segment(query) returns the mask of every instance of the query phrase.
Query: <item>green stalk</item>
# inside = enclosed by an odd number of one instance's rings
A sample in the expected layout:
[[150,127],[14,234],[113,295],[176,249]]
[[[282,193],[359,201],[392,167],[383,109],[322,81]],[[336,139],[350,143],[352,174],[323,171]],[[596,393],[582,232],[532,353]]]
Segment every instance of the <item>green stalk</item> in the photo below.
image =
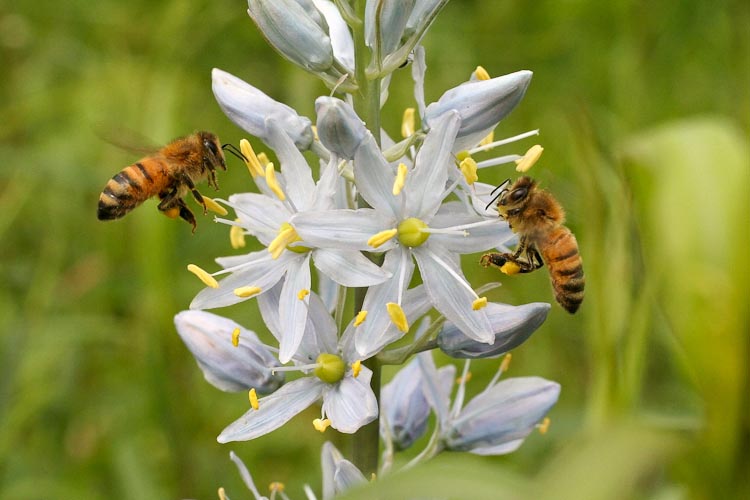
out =
[[[365,44],[364,22],[352,26],[355,48],[355,74],[359,89],[354,95],[354,108],[372,133],[376,141],[380,145],[380,79],[368,81],[366,75],[366,69],[369,57],[369,50]],[[378,472],[379,453],[379,424],[377,419],[356,432],[351,439],[351,453],[352,461],[366,477]],[[380,406],[381,365],[374,356],[363,363],[373,372],[371,385]],[[355,293],[354,309],[355,313],[362,309],[367,288],[356,288]],[[364,20],[365,0],[357,0],[356,5],[356,14],[359,19]],[[368,207],[367,203],[359,196],[359,207]]]

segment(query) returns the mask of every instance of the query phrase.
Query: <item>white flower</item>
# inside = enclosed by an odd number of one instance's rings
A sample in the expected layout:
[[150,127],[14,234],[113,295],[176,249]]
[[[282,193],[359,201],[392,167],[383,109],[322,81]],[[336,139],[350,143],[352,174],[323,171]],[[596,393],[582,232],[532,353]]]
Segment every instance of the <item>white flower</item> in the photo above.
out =
[[[334,321],[317,295],[312,293],[308,296],[310,313],[306,323],[305,338],[293,360],[297,366],[290,369],[304,372],[306,376],[287,383],[271,395],[259,399],[257,409],[251,409],[221,432],[217,440],[221,443],[254,439],[278,428],[318,400],[323,400],[321,421],[328,421],[332,427],[343,433],[353,433],[376,418],[378,414],[377,400],[370,386],[372,371],[360,364],[362,360],[354,349],[351,335],[344,334],[339,340]],[[279,316],[279,295],[268,293],[259,301],[265,322],[277,338],[282,337],[278,329],[284,319]]]
[[383,269],[394,276],[391,280],[369,287],[362,309],[368,312],[367,319],[358,328],[356,339],[358,352],[370,353],[374,345],[382,345],[382,339],[402,304],[403,294],[410,280],[414,267],[412,257],[416,260],[427,292],[434,306],[469,336],[481,342],[494,343],[491,325],[484,311],[474,307],[477,296],[463,275],[458,262],[458,254],[479,252],[499,245],[511,237],[511,231],[498,219],[488,220],[468,213],[457,203],[441,203],[452,190],[446,187],[450,169],[455,170],[451,149],[461,122],[456,112],[444,113],[427,135],[417,155],[412,170],[400,165],[396,174],[381,154],[370,134],[356,151],[354,161],[355,182],[361,195],[373,208],[350,210],[309,211],[295,215],[290,222],[304,240],[321,247],[341,247],[356,250],[386,251]]
[[276,285],[281,286],[281,316],[284,323],[280,340],[280,359],[284,364],[291,359],[300,343],[304,332],[308,308],[304,298],[305,291],[309,291],[311,284],[310,262],[311,258],[317,269],[341,285],[353,287],[371,285],[388,279],[390,274],[372,263],[358,251],[341,246],[332,245],[325,248],[301,240],[289,222],[293,215],[311,210],[316,211],[333,207],[333,193],[338,174],[335,165],[329,165],[316,186],[309,166],[290,138],[274,120],[268,119],[265,124],[270,141],[280,161],[282,178],[294,180],[283,185],[274,178],[272,163],[267,166],[266,182],[276,195],[248,193],[230,196],[227,204],[235,209],[240,222],[223,221],[232,224],[238,224],[269,248],[244,255],[218,258],[217,262],[225,268],[213,275],[230,274],[219,282],[216,288],[209,287],[200,292],[191,303],[191,309],[207,309],[231,305],[265,293]]

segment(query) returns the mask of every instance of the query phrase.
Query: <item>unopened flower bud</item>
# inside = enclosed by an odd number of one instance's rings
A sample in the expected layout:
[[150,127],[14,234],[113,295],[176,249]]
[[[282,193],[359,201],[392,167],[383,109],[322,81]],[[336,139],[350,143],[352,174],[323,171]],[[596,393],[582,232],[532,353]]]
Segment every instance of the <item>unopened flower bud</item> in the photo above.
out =
[[323,96],[316,99],[317,126],[318,136],[322,144],[329,150],[346,159],[353,159],[356,151],[368,133],[364,124],[349,104],[337,98]]

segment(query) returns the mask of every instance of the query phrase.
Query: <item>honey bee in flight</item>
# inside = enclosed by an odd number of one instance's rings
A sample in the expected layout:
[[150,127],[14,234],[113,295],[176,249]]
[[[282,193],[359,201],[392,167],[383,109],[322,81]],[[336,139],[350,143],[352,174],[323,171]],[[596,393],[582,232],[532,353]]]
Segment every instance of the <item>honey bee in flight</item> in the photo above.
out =
[[511,229],[520,235],[519,245],[514,253],[488,253],[482,256],[480,263],[486,267],[492,265],[512,274],[516,272],[527,273],[535,270],[547,263],[556,300],[569,313],[575,313],[583,301],[585,281],[581,259],[576,238],[568,228],[563,225],[565,220],[564,210],[554,197],[548,192],[539,188],[533,179],[523,176],[508,188],[509,180],[500,185],[497,206],[500,217],[507,221]]
[[190,191],[195,199],[202,205],[205,215],[207,208],[204,200],[195,185],[206,178],[210,187],[218,188],[215,172],[217,167],[226,170],[226,164],[223,149],[227,149],[234,154],[239,153],[232,150],[230,145],[221,145],[217,136],[209,132],[201,131],[185,137],[174,140],[150,156],[145,157],[131,165],[127,166],[109,180],[99,197],[97,216],[99,220],[111,220],[121,218],[146,200],[157,195],[160,200],[157,208],[163,213],[171,218],[180,217],[192,225],[194,233],[197,224],[194,214],[188,207],[183,198]]

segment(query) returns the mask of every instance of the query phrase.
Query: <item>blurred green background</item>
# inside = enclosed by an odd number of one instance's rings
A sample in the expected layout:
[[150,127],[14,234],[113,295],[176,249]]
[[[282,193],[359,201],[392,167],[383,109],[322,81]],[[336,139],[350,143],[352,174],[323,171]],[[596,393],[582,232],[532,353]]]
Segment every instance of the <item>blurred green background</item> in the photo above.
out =
[[[479,63],[495,76],[524,68],[535,72],[524,102],[497,128],[497,138],[540,127],[545,154],[531,173],[559,197],[580,243],[587,276],[587,295],[581,311],[572,318],[555,305],[543,328],[515,353],[510,375],[540,375],[564,386],[547,435],[532,435],[516,454],[487,460],[453,453],[406,477],[384,481],[382,495],[398,499],[414,489],[443,498],[548,497],[561,498],[750,498],[749,276],[750,236],[750,8],[747,2],[454,1],[447,6],[424,41],[428,57],[427,100],[462,82]],[[312,410],[277,432],[252,442],[219,446],[214,437],[248,406],[244,395],[223,394],[207,384],[173,329],[172,315],[185,308],[202,285],[184,269],[189,262],[214,270],[213,257],[231,254],[226,228],[199,215],[198,232],[158,214],[153,201],[121,221],[101,224],[95,216],[98,195],[109,177],[140,156],[111,142],[159,144],[201,128],[216,132],[224,142],[237,143],[245,134],[224,118],[209,88],[211,67],[228,70],[312,118],[314,98],[328,90],[266,47],[239,0],[54,2],[0,2],[0,485],[0,498],[213,498],[221,485],[235,498],[249,498],[227,454],[231,448],[244,459],[262,487],[274,480],[286,482],[290,495],[301,498],[303,482],[319,487],[318,454],[323,438],[311,429]],[[512,303],[553,300],[547,276],[542,272],[505,281],[491,298]],[[383,125],[396,135],[403,106],[412,105],[409,70],[394,79]],[[220,173],[221,196],[251,188],[245,167],[231,157],[229,172]],[[497,273],[477,267],[472,255],[463,266],[475,285],[499,279]],[[227,312],[262,332],[253,304]],[[491,362],[474,364],[476,392],[496,368]],[[513,174],[497,169],[480,180],[496,183]]]

